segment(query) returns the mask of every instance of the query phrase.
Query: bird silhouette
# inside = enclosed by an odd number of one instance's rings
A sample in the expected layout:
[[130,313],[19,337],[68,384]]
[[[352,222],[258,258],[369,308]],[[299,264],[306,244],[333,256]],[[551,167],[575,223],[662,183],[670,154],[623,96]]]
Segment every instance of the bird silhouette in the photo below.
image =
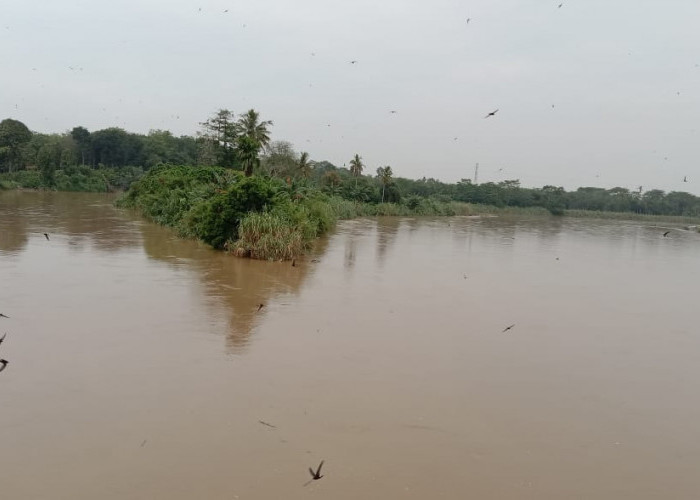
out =
[[0,339],[0,344],[2,344],[2,343],[5,339],[7,334],[5,333]]
[[487,117],[495,116],[495,114],[500,110],[498,109],[495,110],[487,114],[484,118],[489,118]]
[[395,114],[398,112],[395,110],[391,110],[390,112],[391,114]]
[[510,330],[516,325],[514,324],[511,325],[505,328],[502,332],[502,333],[506,333],[505,332]]
[[469,24],[471,20],[471,18],[467,18],[466,23]]
[[351,59],[350,64],[355,64],[359,61],[355,60],[352,60]]
[[667,237],[668,235],[671,231],[669,230],[668,232],[667,230],[664,234],[663,232],[663,237]]
[[4,315],[6,314],[0,313],[0,317],[8,318],[9,320],[9,316]]
[[260,303],[258,306],[258,308],[256,312],[259,312],[264,306],[264,304]]
[[7,360],[1,359],[0,360],[1,365],[2,363],[2,367],[0,367],[0,372],[4,370],[9,362]]
[[687,176],[684,176],[683,182],[687,182]]
[[319,465],[316,471],[314,472],[312,468],[309,467],[309,471],[312,477],[312,480],[318,480],[324,476],[320,474],[324,461],[322,460]]
[[50,240],[48,233],[43,233],[47,241],[51,241]]
[[558,8],[561,8],[563,5],[563,3],[560,3],[558,6]]

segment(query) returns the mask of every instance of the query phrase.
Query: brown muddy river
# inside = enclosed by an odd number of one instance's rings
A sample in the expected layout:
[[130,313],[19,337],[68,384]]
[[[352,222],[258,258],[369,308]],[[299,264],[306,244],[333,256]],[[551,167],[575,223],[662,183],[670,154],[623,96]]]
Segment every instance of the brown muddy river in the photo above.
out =
[[[0,334],[8,332],[0,356],[10,362],[0,376],[0,497],[10,500],[295,499],[700,499],[700,331],[697,325],[700,275],[700,235],[675,229],[665,239],[653,223],[545,218],[394,218],[345,221],[302,263],[267,263],[228,257],[113,207],[110,195],[0,192],[0,313]],[[324,478],[304,486],[322,459]]]

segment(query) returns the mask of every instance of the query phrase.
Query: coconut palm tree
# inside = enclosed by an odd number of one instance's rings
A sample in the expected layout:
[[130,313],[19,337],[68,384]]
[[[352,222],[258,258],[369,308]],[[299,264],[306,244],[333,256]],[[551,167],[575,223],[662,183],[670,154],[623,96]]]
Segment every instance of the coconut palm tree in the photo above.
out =
[[379,180],[382,185],[382,204],[384,201],[385,189],[392,181],[392,177],[393,173],[390,165],[385,167],[381,167],[377,168],[377,176]]
[[244,169],[245,176],[251,176],[255,167],[259,165],[260,162],[259,157],[260,145],[256,140],[247,136],[243,136],[239,138],[236,151],[238,157]]
[[355,186],[357,186],[357,178],[361,175],[364,168],[364,164],[362,163],[362,159],[359,154],[355,154],[354,158],[350,162],[350,171],[352,175],[356,178]]
[[313,167],[314,162],[311,159],[310,161],[308,152],[302,152],[298,162],[297,167],[302,178],[307,179],[309,176]]
[[262,149],[266,149],[268,147],[270,140],[270,133],[268,127],[273,125],[273,121],[260,121],[259,115],[260,114],[253,109],[251,109],[243,115],[242,114],[236,123],[236,128],[239,135],[247,137],[256,141]]

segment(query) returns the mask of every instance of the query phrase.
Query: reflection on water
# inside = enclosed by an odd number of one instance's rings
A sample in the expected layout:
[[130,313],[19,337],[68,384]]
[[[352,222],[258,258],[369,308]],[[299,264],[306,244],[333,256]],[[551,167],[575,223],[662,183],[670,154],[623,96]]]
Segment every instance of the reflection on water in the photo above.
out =
[[[684,231],[665,232],[651,223],[516,217],[384,218],[343,221],[332,235],[320,241],[312,257],[292,265],[233,258],[114,208],[110,195],[0,192],[0,310],[12,318],[0,320],[0,333],[9,333],[0,353],[11,364],[0,376],[0,481],[3,498],[51,499],[334,498],[620,499],[697,498],[700,491],[700,430],[696,381],[700,375],[700,337],[695,326],[700,235]],[[304,488],[308,470],[324,459],[324,478]]]
[[[289,262],[266,262],[235,258],[225,253],[213,251],[209,247],[194,241],[184,241],[174,236],[169,230],[149,225],[142,230],[143,247],[150,258],[166,262],[175,268],[186,268],[195,271],[203,286],[202,292],[208,303],[220,311],[225,311],[228,318],[227,346],[231,352],[238,353],[247,345],[248,339],[256,324],[266,313],[265,307],[259,311],[259,304],[266,306],[273,297],[279,298],[298,293],[311,268],[300,260],[298,265],[293,267]],[[316,247],[318,251],[322,252],[328,240],[321,240]]]

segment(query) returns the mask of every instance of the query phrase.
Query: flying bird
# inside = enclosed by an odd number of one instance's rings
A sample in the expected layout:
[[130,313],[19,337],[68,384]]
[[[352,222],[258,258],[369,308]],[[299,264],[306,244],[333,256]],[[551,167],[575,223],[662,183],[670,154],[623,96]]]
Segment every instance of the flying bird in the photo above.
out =
[[687,182],[687,176],[684,176],[683,182]]
[[7,334],[5,334],[7,333],[3,334],[2,338],[0,338],[0,343],[1,345],[4,340]]
[[2,363],[2,367],[0,367],[0,372],[4,370],[9,362],[7,360],[1,359],[0,360],[1,365]]
[[316,471],[314,472],[312,468],[309,467],[309,471],[312,477],[312,480],[318,480],[324,476],[320,474],[324,461],[322,460],[319,465]]
[[563,3],[560,3],[558,6],[558,8],[561,8],[563,5]]
[[229,9],[226,9],[222,12],[227,13],[229,12]]
[[516,325],[514,324],[511,325],[505,328],[502,332],[502,333],[506,333],[505,332],[510,330]]
[[395,110],[391,110],[390,112],[391,114],[395,114],[398,112]]
[[668,232],[667,230],[664,234],[663,232],[663,237],[667,237],[668,235],[671,231],[669,230]]
[[258,306],[258,308],[256,312],[259,312],[264,306],[264,304],[260,303]]
[[257,421],[261,424],[271,428],[275,428],[277,427],[267,422],[261,420]]
[[487,117],[495,116],[495,114],[500,110],[498,109],[495,110],[487,114],[484,118],[489,118]]
[[0,313],[0,317],[8,318],[9,320],[9,316],[4,315],[6,314]]
[[471,20],[471,18],[467,18],[466,23],[469,24]]
[[47,241],[51,241],[50,240],[48,233],[43,233]]
[[351,59],[350,64],[355,64],[359,61],[355,60],[352,60]]

